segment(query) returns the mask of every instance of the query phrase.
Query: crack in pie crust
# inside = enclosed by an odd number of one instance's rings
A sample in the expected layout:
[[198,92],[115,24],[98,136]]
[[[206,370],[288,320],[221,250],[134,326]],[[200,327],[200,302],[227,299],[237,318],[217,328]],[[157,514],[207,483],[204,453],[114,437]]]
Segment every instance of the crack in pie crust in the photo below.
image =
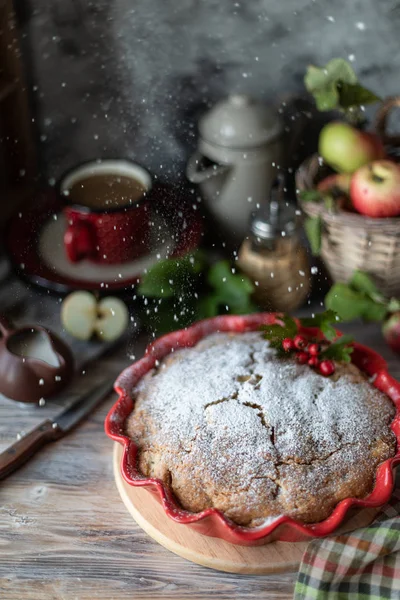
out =
[[135,406],[126,423],[126,433],[139,448],[138,465],[144,476],[159,478],[171,489],[184,509],[195,512],[211,507],[217,508],[237,524],[253,527],[264,524],[266,520],[284,514],[306,523],[315,523],[327,517],[340,500],[350,497],[364,498],[373,488],[377,466],[395,454],[396,441],[390,426],[396,408],[387,396],[372,386],[358,368],[351,364],[338,364],[335,375],[329,378],[323,377],[305,365],[299,365],[292,358],[278,359],[259,332],[239,334],[212,334],[193,347],[176,351],[165,358],[158,367],[145,375],[134,390]]

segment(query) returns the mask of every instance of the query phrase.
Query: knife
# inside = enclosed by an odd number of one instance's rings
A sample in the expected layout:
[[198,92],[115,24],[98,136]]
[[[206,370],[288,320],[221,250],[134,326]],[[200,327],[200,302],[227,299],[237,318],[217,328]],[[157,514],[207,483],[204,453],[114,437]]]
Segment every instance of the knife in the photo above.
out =
[[17,469],[36,453],[41,448],[46,444],[57,440],[64,436],[72,429],[87,415],[108,395],[113,391],[113,385],[108,378],[106,382],[103,381],[97,388],[78,398],[74,401],[59,415],[52,420],[48,419],[44,421],[23,437],[0,454],[0,481]]

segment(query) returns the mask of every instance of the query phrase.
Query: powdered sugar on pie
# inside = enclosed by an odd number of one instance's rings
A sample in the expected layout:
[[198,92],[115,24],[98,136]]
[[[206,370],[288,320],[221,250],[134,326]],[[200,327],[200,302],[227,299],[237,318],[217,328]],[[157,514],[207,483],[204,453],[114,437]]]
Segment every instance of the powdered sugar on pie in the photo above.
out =
[[372,489],[377,466],[395,452],[395,438],[389,427],[395,411],[391,401],[369,383],[354,365],[338,365],[334,377],[326,378],[291,359],[279,359],[258,332],[239,334],[212,334],[192,348],[180,350],[164,359],[158,368],[145,376],[134,391],[135,407],[127,422],[127,433],[139,446],[139,467],[145,476],[158,477],[171,487],[183,507],[196,512],[211,506],[218,508],[237,523],[253,526],[274,515],[287,514],[306,522],[316,522],[328,516],[337,502],[346,497],[364,497]]

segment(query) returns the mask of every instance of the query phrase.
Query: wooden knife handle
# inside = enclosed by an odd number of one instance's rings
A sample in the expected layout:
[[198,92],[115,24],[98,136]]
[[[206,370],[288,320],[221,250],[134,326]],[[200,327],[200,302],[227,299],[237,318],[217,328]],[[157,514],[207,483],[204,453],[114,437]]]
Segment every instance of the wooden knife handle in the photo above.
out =
[[50,420],[46,420],[14,444],[0,454],[0,480],[3,479],[18,468],[24,463],[37,451],[47,443],[58,439],[62,436],[62,432],[60,428]]

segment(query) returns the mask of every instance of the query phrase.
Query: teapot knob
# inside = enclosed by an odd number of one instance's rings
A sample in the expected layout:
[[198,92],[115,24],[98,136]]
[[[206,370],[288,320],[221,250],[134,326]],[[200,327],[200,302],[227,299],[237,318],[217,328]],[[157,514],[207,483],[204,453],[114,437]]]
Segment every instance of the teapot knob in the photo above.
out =
[[230,96],[229,95],[228,101],[233,105],[237,107],[241,107],[248,106],[252,104],[252,100],[250,97],[243,94],[235,94]]

